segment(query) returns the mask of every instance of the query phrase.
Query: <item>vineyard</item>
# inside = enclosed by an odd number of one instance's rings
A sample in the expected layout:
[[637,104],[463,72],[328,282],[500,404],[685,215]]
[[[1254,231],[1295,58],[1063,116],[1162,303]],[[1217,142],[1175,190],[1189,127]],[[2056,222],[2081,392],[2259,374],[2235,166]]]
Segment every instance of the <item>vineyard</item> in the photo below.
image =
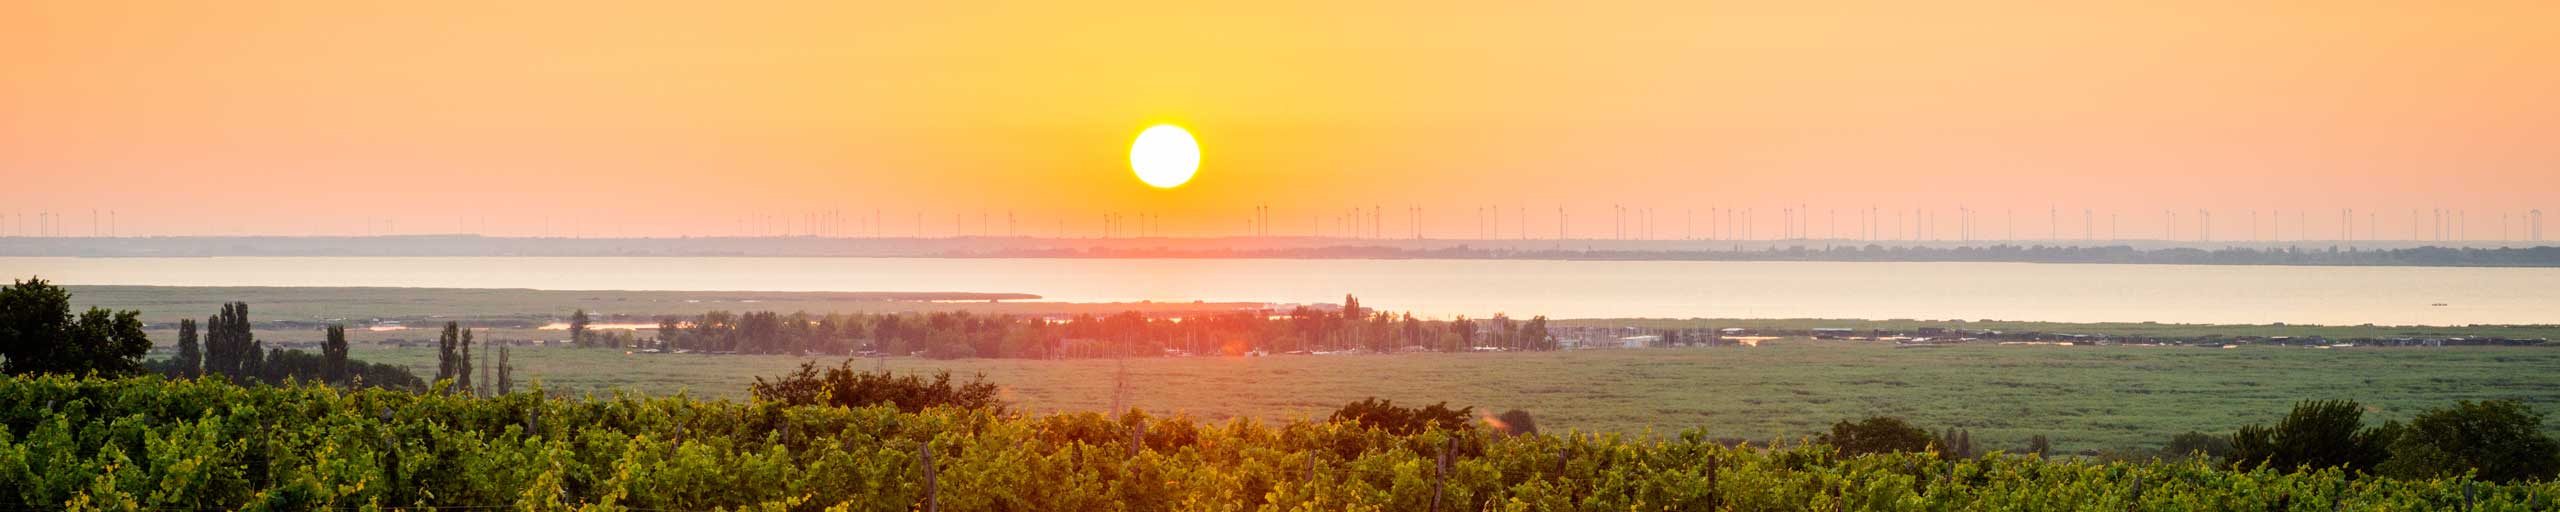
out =
[[0,379],[0,510],[300,510],[505,509],[544,510],[1658,510],[2550,510],[2560,496],[2560,483],[2499,484],[2465,479],[2399,480],[2325,472],[2229,471],[2207,461],[2089,464],[2006,455],[1948,461],[1930,453],[1844,457],[1821,445],[1728,447],[1697,431],[1664,436],[1504,435],[1480,428],[1401,435],[1345,423],[1204,422],[1143,414],[1002,415],[982,410],[817,407],[621,395],[547,399],[538,391],[485,398],[317,387],[240,387],[212,380],[90,379],[50,376]]

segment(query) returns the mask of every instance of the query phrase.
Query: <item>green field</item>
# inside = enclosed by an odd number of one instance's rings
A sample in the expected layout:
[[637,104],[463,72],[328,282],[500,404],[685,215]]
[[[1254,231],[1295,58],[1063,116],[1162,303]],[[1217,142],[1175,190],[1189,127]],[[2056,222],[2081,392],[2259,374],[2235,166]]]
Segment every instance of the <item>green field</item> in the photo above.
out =
[[[2296,399],[2346,398],[2364,401],[2386,420],[2464,399],[2519,399],[2560,414],[2560,351],[2547,347],[2358,348],[2020,347],[1989,344],[1900,350],[1882,343],[1784,340],[1762,346],[1565,352],[1149,359],[1126,360],[1131,388],[1123,404],[1214,419],[1318,417],[1347,402],[1373,396],[1407,403],[1444,401],[1488,411],[1527,409],[1547,428],[1638,433],[1709,427],[1717,436],[1758,440],[1807,435],[1836,420],[1875,414],[1904,416],[1931,428],[1962,427],[1990,447],[2015,447],[2030,435],[2046,435],[2063,451],[2148,447],[2187,429],[2222,433],[2245,423],[2273,421]],[[397,317],[418,328],[399,331],[351,330],[359,359],[408,365],[424,378],[435,375],[433,348],[382,345],[387,340],[431,341],[440,320],[457,318],[505,327],[481,329],[482,340],[563,339],[565,332],[529,329],[578,309],[638,316],[698,313],[707,309],[836,312],[964,309],[1016,313],[1227,308],[1239,305],[1175,303],[1091,304],[893,300],[862,294],[321,288],[203,288],[71,286],[78,304],[139,309],[156,322],[209,315],[226,300],[247,300],[262,323],[257,335],[271,346],[305,347],[321,338],[316,321]],[[655,355],[556,347],[518,347],[513,358],[524,380],[541,380],[553,391],[596,392],[612,389],[738,399],[755,377],[785,373],[806,360],[832,364],[841,358],[750,355]],[[2560,326],[2414,327],[1794,319],[1587,319],[1558,321],[1558,326],[1733,327],[1798,331],[1821,327],[1902,330],[1930,327],[2167,337],[2318,336],[2343,339],[2406,336],[2560,337]],[[1121,360],[937,360],[894,358],[856,365],[986,375],[1022,411],[1097,410],[1110,407]],[[176,339],[165,327],[150,333],[164,347]]]
[[2077,323],[1985,320],[1922,320],[1902,319],[1880,320],[1844,319],[1573,319],[1556,321],[1558,327],[1638,327],[1656,329],[1689,328],[1741,328],[1801,332],[1819,328],[1838,328],[1908,332],[1927,327],[1952,329],[2104,335],[2126,337],[2197,338],[2218,337],[2318,337],[2334,339],[2413,337],[2494,337],[2516,339],[2560,339],[2560,325],[2383,326],[2379,325],[2338,326],[2287,324],[2186,324],[2141,322]]
[[[1125,361],[1131,386],[1126,405],[1205,418],[1319,418],[1344,403],[1372,396],[1404,402],[1446,401],[1491,412],[1518,407],[1534,413],[1543,429],[1667,433],[1702,425],[1718,436],[1757,440],[1808,435],[1836,420],[1875,414],[1903,416],[1929,428],[1965,427],[1987,447],[2016,448],[2030,435],[2044,434],[2062,451],[2151,447],[2187,429],[2221,433],[2250,422],[2273,422],[2297,399],[2355,399],[2374,407],[2378,419],[2395,419],[2464,399],[2520,399],[2553,413],[2560,407],[2560,350],[2486,347],[2369,349],[1990,346],[1902,349],[1871,342],[1784,340],[1753,348],[1732,347],[1558,352],[1132,359]],[[626,355],[623,351],[548,347],[519,349],[514,356],[521,380],[542,380],[550,391],[588,392],[619,388],[711,398],[742,398],[754,376],[781,374],[808,360],[831,364],[839,359],[744,355]],[[1123,360],[940,360],[893,358],[857,361],[856,367],[982,374],[1005,388],[1005,398],[1024,411],[1105,410]],[[432,377],[433,349],[358,348],[356,358],[409,365]]]

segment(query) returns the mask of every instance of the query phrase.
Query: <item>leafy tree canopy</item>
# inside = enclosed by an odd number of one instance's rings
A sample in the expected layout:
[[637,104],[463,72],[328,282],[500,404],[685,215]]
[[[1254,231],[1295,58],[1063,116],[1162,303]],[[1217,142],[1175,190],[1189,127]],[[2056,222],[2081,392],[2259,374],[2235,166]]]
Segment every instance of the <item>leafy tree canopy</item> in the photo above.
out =
[[0,370],[12,375],[52,373],[78,374],[92,372],[110,376],[132,375],[142,370],[141,358],[151,347],[138,318],[139,311],[115,311],[94,307],[74,317],[70,305],[70,293],[39,278],[31,278],[0,289],[0,357],[7,358]]

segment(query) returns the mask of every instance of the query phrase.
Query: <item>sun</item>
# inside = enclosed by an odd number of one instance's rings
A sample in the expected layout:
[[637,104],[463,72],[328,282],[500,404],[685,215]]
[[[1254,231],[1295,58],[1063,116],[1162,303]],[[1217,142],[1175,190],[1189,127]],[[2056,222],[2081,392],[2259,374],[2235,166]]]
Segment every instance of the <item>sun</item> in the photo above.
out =
[[1129,158],[1131,167],[1142,182],[1158,188],[1173,188],[1188,182],[1196,173],[1201,157],[1198,143],[1191,134],[1181,127],[1169,124],[1159,124],[1148,128],[1140,134],[1130,148]]

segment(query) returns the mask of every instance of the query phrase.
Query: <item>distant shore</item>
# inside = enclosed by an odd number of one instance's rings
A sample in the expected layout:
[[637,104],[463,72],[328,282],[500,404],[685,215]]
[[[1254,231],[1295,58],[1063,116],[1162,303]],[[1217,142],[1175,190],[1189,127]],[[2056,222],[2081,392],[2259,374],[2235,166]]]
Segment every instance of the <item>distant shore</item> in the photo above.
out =
[[1102,238],[993,236],[874,238],[796,236],[762,237],[633,238],[492,237],[468,235],[346,237],[106,237],[0,238],[0,257],[236,257],[240,256],[387,257],[531,256],[536,257],[798,257],[1290,259],[1501,259],[1572,260],[2002,262],[2115,264],[2385,266],[2560,267],[2560,247],[2537,241],[2459,241],[2321,240],[2257,241],[2069,240],[1888,240],[1792,239],[1787,240],[1435,239],[1300,237],[1180,237]]
[[[659,315],[696,315],[713,310],[830,313],[884,313],[954,311],[1023,316],[1108,315],[1132,310],[1157,317],[1263,310],[1284,311],[1300,304],[1249,302],[1051,302],[1030,294],[978,293],[676,291],[577,291],[509,289],[343,287],[197,287],[65,285],[75,296],[75,306],[141,310],[143,319],[161,331],[177,320],[211,315],[224,302],[249,302],[260,330],[273,332],[282,340],[317,339],[320,324],[346,323],[359,341],[418,336],[405,330],[452,320],[525,337],[582,309],[596,315],[600,324],[653,323]],[[1553,325],[1565,329],[1740,329],[1799,336],[1829,329],[1848,329],[1853,336],[1879,331],[1914,333],[1929,329],[1962,332],[1998,331],[2101,336],[2119,339],[2313,338],[2341,340],[2412,338],[2560,339],[2560,324],[2436,326],[2266,324],[2205,324],[2138,322],[2053,322],[1983,319],[1720,318],[1556,318]],[[1322,309],[1338,308],[1337,304],[1305,304]],[[1370,304],[1393,313],[1395,304]],[[392,329],[368,330],[377,326],[398,326]],[[1523,310],[1518,318],[1539,314]]]

